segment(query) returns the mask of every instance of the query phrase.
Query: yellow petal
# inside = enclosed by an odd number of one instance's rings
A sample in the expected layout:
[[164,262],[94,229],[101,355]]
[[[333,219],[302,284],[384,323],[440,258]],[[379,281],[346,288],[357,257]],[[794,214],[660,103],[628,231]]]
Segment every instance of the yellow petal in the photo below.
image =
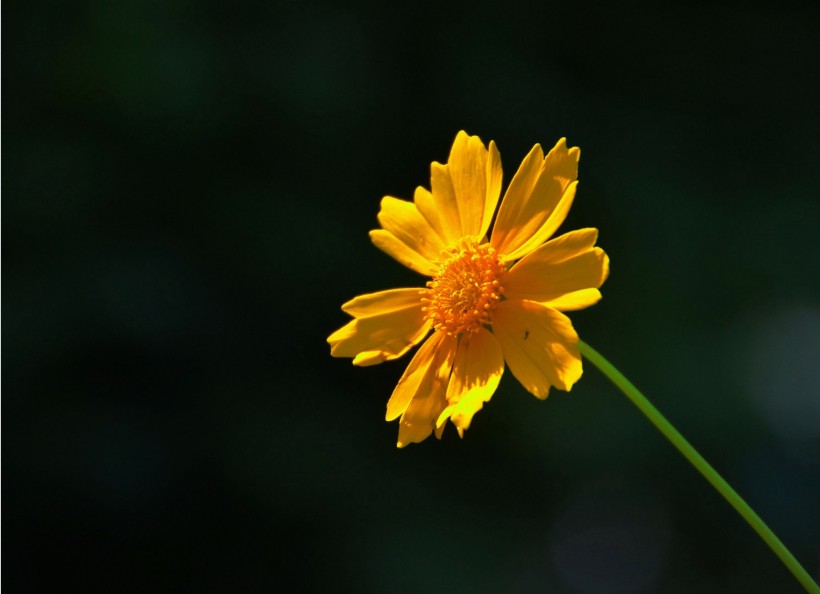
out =
[[576,147],[567,150],[566,141],[563,137],[545,158],[539,145],[535,146],[522,163],[511,183],[501,204],[491,240],[493,247],[508,260],[515,260],[533,250],[551,236],[564,220],[569,211],[575,195],[578,161],[581,151]]
[[478,332],[462,337],[455,356],[452,373],[446,395],[448,407],[439,417],[436,424],[441,428],[448,417],[461,432],[469,428],[473,415],[481,409],[484,403],[489,401],[498,386],[504,370],[504,357],[501,346],[495,336],[482,327]]
[[459,240],[462,236],[460,215],[448,165],[443,165],[434,161],[431,165],[431,194],[432,200],[428,202],[423,201],[416,203],[423,216],[429,220],[433,217],[438,217],[441,225],[445,242],[449,245]]
[[484,214],[487,200],[488,164],[488,151],[478,136],[469,136],[465,131],[459,131],[452,146],[448,161],[448,167],[453,188],[457,202],[463,235],[479,238],[484,235],[480,233],[484,220]]
[[424,342],[414,356],[400,379],[387,404],[386,420],[391,421],[403,414],[422,385],[424,378],[436,359],[438,350],[448,346],[447,335],[437,331]]
[[404,242],[399,239],[392,233],[383,229],[378,229],[369,231],[370,238],[374,245],[392,257],[400,263],[421,274],[428,276],[432,276],[437,271],[437,267],[424,256],[420,254]]
[[524,159],[510,182],[499,210],[493,230],[491,239],[491,243],[495,249],[511,245],[517,233],[515,225],[516,221],[524,207],[540,175],[544,160],[543,152],[540,145],[536,144]]
[[399,288],[360,295],[345,303],[340,307],[343,311],[354,317],[359,318],[371,317],[406,309],[414,309],[420,306],[421,288]]
[[438,209],[432,193],[422,186],[416,188],[414,196],[414,202],[419,212],[431,226],[444,243],[449,244],[449,238],[448,223],[441,209]]
[[[598,233],[596,229],[583,229],[570,232],[552,240],[526,255],[511,268],[504,277],[505,295],[511,300],[524,299],[546,303],[559,309],[569,304],[569,309],[579,309],[579,304],[594,298],[594,302],[600,298],[600,293],[585,292],[568,299],[561,300],[564,296],[589,289],[599,289],[609,274],[609,259],[602,249],[594,246]],[[559,308],[552,304],[553,300],[562,305]]]
[[[447,383],[449,379],[457,344],[457,339],[437,332],[428,342],[436,341],[432,354],[428,356],[428,365],[420,364],[419,369],[424,367],[424,371],[420,376],[418,371],[410,375],[404,383],[409,385],[404,388],[405,392],[412,392],[412,397],[402,412],[399,425],[398,447],[403,447],[408,444],[423,441],[434,431],[436,420],[447,403],[445,397]],[[395,407],[401,408],[403,404],[397,399]],[[390,414],[390,404],[387,410]]]
[[505,359],[512,373],[527,390],[537,397],[543,399],[547,397],[550,386],[568,391],[581,376],[582,366],[580,354],[577,347],[578,337],[567,317],[556,310],[535,302],[523,300],[505,300],[498,304],[493,315],[493,331],[501,343]]
[[441,424],[437,424],[434,430],[435,435],[437,439],[441,439],[445,426],[445,422]]
[[440,237],[418,210],[414,203],[387,196],[382,199],[378,219],[383,229],[391,233],[413,251],[422,256],[429,261],[433,261],[437,259],[445,247]]
[[[420,393],[412,401],[399,421],[397,447],[402,448],[411,443],[420,443],[436,431],[435,422],[441,411],[446,405],[446,400],[444,396],[444,388],[424,393]],[[437,432],[440,439],[441,432]]]
[[361,366],[371,365],[398,358],[423,339],[430,329],[431,323],[425,320],[418,289],[413,288],[384,291],[360,296],[342,305],[342,309],[356,318],[332,334],[328,338],[332,355],[338,357],[354,357],[353,364]]
[[479,137],[461,131],[456,136],[446,165],[435,162],[431,165],[431,193],[421,187],[416,190],[414,202],[418,210],[448,247],[467,235],[479,240],[484,237],[491,223],[500,194],[502,175],[500,156],[495,143],[491,142],[488,150]]
[[584,289],[572,292],[550,300],[542,303],[559,311],[575,311],[589,307],[601,300],[602,296],[598,289]]
[[588,251],[594,247],[598,237],[598,230],[594,228],[583,228],[566,233],[547,242],[518,262],[514,268],[528,261],[539,259],[555,263],[567,260],[580,253]]
[[481,239],[486,235],[492,221],[500,196],[503,175],[500,154],[494,141],[491,141],[489,145],[486,173],[487,177],[486,188],[486,197],[481,228],[478,234]]

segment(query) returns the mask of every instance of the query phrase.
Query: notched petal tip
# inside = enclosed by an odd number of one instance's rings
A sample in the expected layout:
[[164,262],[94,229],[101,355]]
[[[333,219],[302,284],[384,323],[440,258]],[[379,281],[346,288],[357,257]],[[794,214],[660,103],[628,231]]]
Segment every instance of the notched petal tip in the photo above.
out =
[[574,147],[568,147],[567,138],[562,136],[557,142],[553,150],[567,155],[573,159],[576,163],[579,162],[580,156],[580,148],[576,146]]

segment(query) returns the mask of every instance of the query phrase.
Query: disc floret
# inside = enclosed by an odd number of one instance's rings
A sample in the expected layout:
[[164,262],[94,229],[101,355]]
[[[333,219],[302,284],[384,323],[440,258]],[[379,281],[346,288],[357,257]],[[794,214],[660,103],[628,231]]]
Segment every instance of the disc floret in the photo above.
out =
[[501,281],[506,269],[499,259],[496,250],[488,243],[480,244],[466,239],[445,251],[438,267],[438,271],[427,284],[427,289],[422,289],[422,299],[427,319],[431,320],[435,329],[453,336],[472,333],[490,323],[493,311],[503,292]]

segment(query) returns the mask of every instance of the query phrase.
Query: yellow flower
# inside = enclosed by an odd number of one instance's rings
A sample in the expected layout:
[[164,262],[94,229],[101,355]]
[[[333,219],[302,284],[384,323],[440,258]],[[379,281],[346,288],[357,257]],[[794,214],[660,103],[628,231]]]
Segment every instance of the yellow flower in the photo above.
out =
[[568,148],[563,137],[546,156],[537,143],[524,159],[506,191],[488,241],[487,236],[501,191],[502,171],[499,151],[492,140],[487,148],[479,138],[459,131],[446,164],[431,163],[431,191],[419,186],[412,202],[386,196],[377,217],[382,228],[369,232],[374,244],[404,265],[431,278],[424,288],[400,288],[359,296],[341,306],[354,319],[328,337],[333,357],[353,357],[353,365],[367,366],[400,357],[431,334],[414,355],[387,404],[386,421],[400,417],[398,447],[422,441],[434,432],[439,438],[448,419],[456,426],[460,436],[497,388],[506,364],[522,385],[540,400],[547,397],[550,385],[567,392],[583,373],[578,338],[569,318],[560,312],[582,309],[594,304],[602,297],[598,289],[609,274],[609,257],[596,245],[598,230],[590,228],[569,232],[547,242],[566,217],[575,196],[579,148]]

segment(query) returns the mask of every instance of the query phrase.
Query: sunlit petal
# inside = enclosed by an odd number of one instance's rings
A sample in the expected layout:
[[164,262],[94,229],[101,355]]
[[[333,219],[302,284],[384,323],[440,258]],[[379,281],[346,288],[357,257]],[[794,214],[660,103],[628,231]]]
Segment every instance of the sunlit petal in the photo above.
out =
[[551,385],[567,392],[582,375],[582,366],[580,354],[577,347],[578,337],[569,319],[556,310],[535,302],[523,300],[509,300],[498,304],[493,321],[493,330],[501,343],[505,359],[512,373],[527,390],[537,397],[543,399],[547,397]]
[[516,260],[534,249],[550,237],[564,220],[574,200],[576,185],[578,160],[581,152],[578,148],[567,149],[566,140],[562,138],[544,158],[539,144],[535,146],[523,162],[513,179],[501,204],[491,240],[492,245],[509,261]]
[[448,417],[461,432],[469,428],[472,418],[492,396],[498,385],[504,370],[504,358],[501,346],[495,336],[486,329],[482,328],[472,334],[464,336],[459,343],[454,362],[453,369],[446,395],[447,407],[437,421],[437,426],[442,426]]
[[433,433],[437,419],[447,404],[445,396],[458,341],[455,337],[450,337],[438,332],[427,342],[433,342],[431,354],[424,353],[418,366],[411,372],[410,366],[400,381],[388,405],[387,419],[392,421],[396,412],[402,410],[399,426],[398,447],[403,447],[410,443],[418,443]]
[[332,355],[338,357],[354,357],[353,365],[367,366],[398,358],[423,339],[430,329],[430,324],[425,318],[418,289],[407,288],[384,291],[360,296],[343,305],[342,309],[356,318],[332,334],[328,338]]
[[417,272],[423,275],[432,276],[438,268],[424,256],[406,244],[389,231],[382,229],[377,229],[369,232],[370,238],[374,245],[392,257],[400,263]]
[[578,347],[579,339],[570,321],[562,312],[586,308],[601,299],[600,288],[609,273],[609,257],[596,245],[597,229],[580,229],[548,241],[566,217],[575,197],[579,148],[569,148],[562,138],[546,156],[536,144],[515,173],[495,218],[502,182],[501,156],[494,142],[485,145],[480,138],[460,131],[455,138],[446,164],[431,163],[430,191],[419,185],[411,202],[385,196],[378,217],[381,228],[370,232],[374,244],[410,269],[432,278],[421,289],[398,289],[359,296],[342,306],[354,319],[329,337],[332,355],[352,357],[355,365],[369,365],[401,356],[421,342],[387,403],[386,420],[399,420],[398,447],[419,442],[434,434],[440,438],[449,419],[462,437],[477,412],[491,399],[507,366],[525,388],[540,399],[546,398],[551,387],[568,391],[582,375],[582,362]]
[[[526,299],[541,302],[555,302],[562,306],[557,309],[579,309],[582,302],[592,300],[590,304],[597,301],[595,294],[585,290],[599,288],[608,276],[609,270],[609,258],[600,248],[594,246],[598,234],[596,229],[583,229],[565,234],[546,243],[524,257],[511,268],[504,278],[505,295],[510,299]],[[563,297],[581,291],[586,291],[572,298],[562,299]]]
[[430,224],[421,214],[414,203],[387,196],[382,199],[380,212],[378,214],[378,219],[383,229],[391,233],[413,251],[429,261],[434,261],[438,258],[445,246],[442,240]]

